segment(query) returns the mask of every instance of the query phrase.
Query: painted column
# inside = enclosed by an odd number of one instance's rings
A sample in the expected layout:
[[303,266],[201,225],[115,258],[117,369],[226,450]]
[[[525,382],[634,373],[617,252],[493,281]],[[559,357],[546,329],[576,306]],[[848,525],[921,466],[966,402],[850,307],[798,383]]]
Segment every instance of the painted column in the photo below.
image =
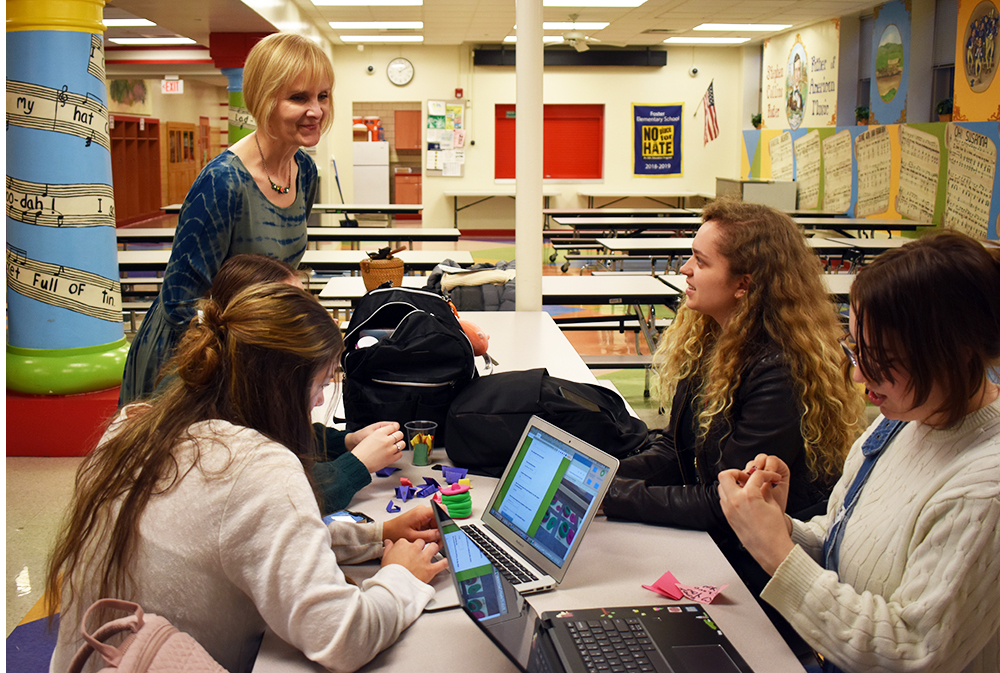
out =
[[57,395],[96,391],[120,384],[128,346],[124,337],[117,253],[104,61],[102,12],[105,0],[7,0],[7,252],[7,389],[23,393]]
[[227,89],[229,94],[228,123],[228,143],[230,147],[244,137],[248,135],[256,129],[256,122],[245,105],[242,91],[243,73],[243,68],[222,68],[221,71],[228,79]]

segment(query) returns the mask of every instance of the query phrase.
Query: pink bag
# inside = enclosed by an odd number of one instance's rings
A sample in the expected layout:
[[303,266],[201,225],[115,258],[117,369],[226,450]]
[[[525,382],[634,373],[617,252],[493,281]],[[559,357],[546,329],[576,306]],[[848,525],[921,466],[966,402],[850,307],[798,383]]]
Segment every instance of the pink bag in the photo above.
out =
[[[146,615],[138,604],[114,599],[103,599],[95,602],[86,612],[80,631],[87,644],[81,647],[71,662],[68,673],[80,673],[93,651],[98,651],[108,665],[100,673],[227,673],[193,637],[180,631],[164,618],[153,614]],[[113,620],[103,625],[92,635],[87,632],[87,623],[92,612],[104,609],[132,612],[129,616]],[[105,643],[106,639],[124,631],[132,631],[118,648]]]

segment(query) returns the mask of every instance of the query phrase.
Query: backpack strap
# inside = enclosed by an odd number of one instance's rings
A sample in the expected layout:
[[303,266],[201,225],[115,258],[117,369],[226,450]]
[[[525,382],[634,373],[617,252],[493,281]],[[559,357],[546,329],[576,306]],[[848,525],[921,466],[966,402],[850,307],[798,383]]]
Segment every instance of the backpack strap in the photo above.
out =
[[[125,653],[122,649],[107,645],[104,641],[115,635],[124,631],[138,632],[144,625],[144,612],[138,604],[131,602],[114,599],[101,599],[92,604],[85,614],[80,629],[81,634],[86,642],[73,657],[67,673],[80,673],[93,651],[97,651],[109,666],[117,666]],[[93,634],[88,634],[86,626],[92,613],[102,610],[119,610],[133,613],[127,616],[110,621],[98,628]]]

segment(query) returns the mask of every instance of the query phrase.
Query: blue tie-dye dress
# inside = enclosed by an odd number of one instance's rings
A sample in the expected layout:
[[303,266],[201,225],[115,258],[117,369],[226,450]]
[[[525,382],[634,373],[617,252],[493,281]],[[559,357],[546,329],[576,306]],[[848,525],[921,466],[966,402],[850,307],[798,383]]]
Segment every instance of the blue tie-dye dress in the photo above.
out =
[[297,267],[305,251],[307,221],[317,192],[317,169],[311,158],[301,148],[295,155],[298,171],[296,200],[289,208],[279,208],[267,200],[240,159],[233,152],[225,151],[210,162],[199,174],[187,195],[180,213],[170,259],[164,275],[162,290],[143,320],[128,353],[119,400],[120,406],[138,399],[148,398],[154,391],[160,368],[171,356],[188,324],[195,315],[197,303],[209,289],[215,275],[225,260],[237,254],[256,253],[271,256]]

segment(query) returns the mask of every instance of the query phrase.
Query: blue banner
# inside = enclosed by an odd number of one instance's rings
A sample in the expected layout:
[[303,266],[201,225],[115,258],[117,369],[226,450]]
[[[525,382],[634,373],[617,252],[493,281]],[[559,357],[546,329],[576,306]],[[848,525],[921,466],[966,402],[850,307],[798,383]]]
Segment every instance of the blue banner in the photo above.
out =
[[633,105],[634,134],[633,153],[634,176],[682,176],[681,148],[683,104],[661,105]]

